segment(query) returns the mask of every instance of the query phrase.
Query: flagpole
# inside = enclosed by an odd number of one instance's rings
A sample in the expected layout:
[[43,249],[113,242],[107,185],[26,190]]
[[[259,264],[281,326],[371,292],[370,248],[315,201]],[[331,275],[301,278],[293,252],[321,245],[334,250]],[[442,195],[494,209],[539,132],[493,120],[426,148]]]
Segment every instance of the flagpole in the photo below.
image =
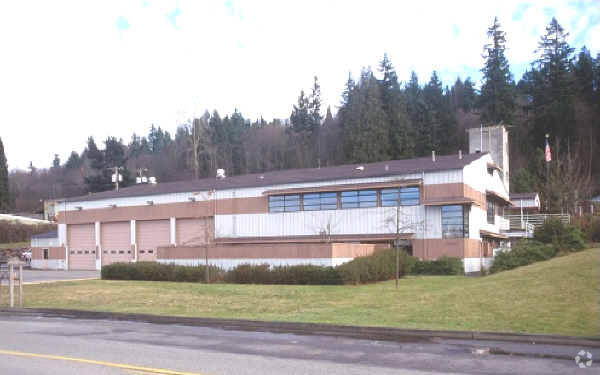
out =
[[547,195],[546,197],[547,203],[546,207],[547,211],[550,211],[550,207],[549,203],[550,199],[549,185],[550,179],[549,175],[550,173],[550,160],[549,153],[550,155],[549,144],[549,135],[548,132],[545,136],[545,150],[546,172],[546,189]]

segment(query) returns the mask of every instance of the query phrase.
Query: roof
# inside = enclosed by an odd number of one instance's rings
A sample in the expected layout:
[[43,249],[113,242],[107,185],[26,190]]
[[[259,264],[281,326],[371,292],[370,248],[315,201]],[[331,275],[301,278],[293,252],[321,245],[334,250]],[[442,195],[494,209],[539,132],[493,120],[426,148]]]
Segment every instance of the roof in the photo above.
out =
[[55,229],[54,231],[50,231],[45,233],[32,235],[31,239],[44,239],[57,238],[58,236],[57,232]]
[[538,194],[539,193],[532,192],[528,192],[526,193],[511,193],[510,195],[510,199],[513,200],[517,200],[522,199],[527,200],[529,199],[534,200]]
[[[143,184],[122,188],[118,191],[107,191],[66,199],[67,202],[80,202],[125,197],[148,196],[153,195],[201,191],[234,189],[241,188],[262,187],[286,184],[328,181],[334,180],[382,177],[421,172],[429,172],[456,169],[460,169],[488,153],[475,153],[473,154],[465,154],[461,159],[456,155],[437,156],[434,162],[431,157],[426,157],[411,159],[385,161],[370,163],[361,163],[319,168],[292,169],[234,176],[218,179],[212,177],[197,180],[150,184]],[[359,166],[364,166],[363,170],[355,169]]]

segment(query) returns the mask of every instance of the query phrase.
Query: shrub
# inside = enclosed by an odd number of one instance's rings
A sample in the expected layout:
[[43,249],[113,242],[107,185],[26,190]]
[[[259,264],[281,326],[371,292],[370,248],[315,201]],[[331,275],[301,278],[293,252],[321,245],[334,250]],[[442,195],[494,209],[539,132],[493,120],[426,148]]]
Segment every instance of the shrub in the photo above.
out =
[[436,260],[417,260],[410,271],[411,274],[422,275],[460,275],[464,274],[464,267],[462,259],[458,258],[443,256]]
[[548,260],[556,256],[558,249],[554,246],[550,244],[545,244],[541,242],[533,240],[521,240],[515,244],[511,250],[498,253],[495,258],[492,266],[488,272],[493,273],[513,269],[522,266],[531,264],[538,261]]
[[569,224],[564,224],[561,220],[552,219],[537,227],[534,234],[535,240],[545,244],[551,244],[560,251],[567,252],[579,251],[585,249],[585,242],[583,234],[577,226]]
[[[346,283],[355,284],[389,280],[394,279],[396,272],[396,249],[385,249],[377,252],[372,255],[356,258],[351,261],[335,267],[339,273],[342,280]],[[399,278],[407,274],[412,262],[411,257],[403,250],[399,250],[399,261],[400,265],[399,270]]]
[[590,242],[600,242],[600,217],[596,216],[587,215],[576,218],[575,224],[580,228],[584,235],[586,240]]
[[[134,263],[116,263],[102,267],[101,274],[102,279],[111,280],[136,280],[159,281],[196,282],[205,282],[206,278],[206,267],[202,265],[196,266],[186,266],[170,264],[163,264],[156,262],[138,262]],[[222,281],[224,276],[224,271],[216,266],[209,266],[209,272],[210,282],[215,282]]]
[[225,276],[225,281],[230,283],[249,284],[267,284],[330,285],[341,284],[343,283],[336,269],[332,267],[313,265],[277,266],[271,267],[267,264],[254,265],[250,264],[242,264],[227,272]]
[[[308,285],[322,285],[355,284],[373,282],[394,279],[396,270],[396,254],[395,249],[385,249],[369,256],[360,257],[336,267],[330,267],[314,265],[276,266],[272,267],[268,264],[242,264],[228,271],[210,265],[210,282],[224,282],[242,284],[285,284]],[[152,262],[138,262],[136,263],[115,263],[101,268],[102,279],[113,280],[183,281],[188,282],[205,282],[205,266],[182,266]],[[404,276],[416,261],[404,251],[400,249],[399,256],[400,263],[399,276]]]

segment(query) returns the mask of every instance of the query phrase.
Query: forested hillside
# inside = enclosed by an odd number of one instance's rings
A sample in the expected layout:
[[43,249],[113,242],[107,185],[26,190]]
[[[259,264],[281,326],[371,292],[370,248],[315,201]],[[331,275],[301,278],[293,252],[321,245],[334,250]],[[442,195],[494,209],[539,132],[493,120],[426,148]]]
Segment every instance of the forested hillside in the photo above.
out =
[[[212,111],[182,124],[173,133],[152,125],[147,135],[132,134],[129,140],[116,139],[96,140],[90,137],[84,150],[75,152],[64,162],[55,157],[52,168],[37,169],[32,164],[28,171],[12,170],[9,175],[10,194],[3,194],[0,182],[0,206],[19,212],[41,210],[40,200],[79,195],[113,188],[110,168],[122,166],[125,186],[135,183],[135,177],[141,170],[163,182],[214,176],[217,168],[223,168],[230,175],[294,168],[304,168],[430,155],[433,149],[440,154],[457,153],[459,149],[468,151],[465,128],[501,123],[509,127],[511,143],[511,188],[514,192],[540,191],[546,209],[553,211],[574,210],[577,202],[598,193],[600,182],[600,154],[598,150],[600,134],[600,55],[593,57],[585,47],[576,51],[567,42],[568,33],[554,18],[537,44],[531,46],[537,57],[525,74],[516,82],[505,54],[506,40],[500,22],[495,19],[487,31],[488,41],[482,51],[485,61],[482,82],[474,82],[468,77],[451,82],[442,82],[435,71],[428,77],[419,77],[413,72],[408,83],[399,81],[392,61],[384,54],[378,67],[363,69],[359,77],[349,75],[338,108],[321,108],[319,80],[315,77],[307,92],[300,91],[297,103],[291,105],[290,119],[266,121],[245,118],[239,111],[225,115]],[[546,175],[544,156],[545,133],[549,135],[552,152],[550,175]]]

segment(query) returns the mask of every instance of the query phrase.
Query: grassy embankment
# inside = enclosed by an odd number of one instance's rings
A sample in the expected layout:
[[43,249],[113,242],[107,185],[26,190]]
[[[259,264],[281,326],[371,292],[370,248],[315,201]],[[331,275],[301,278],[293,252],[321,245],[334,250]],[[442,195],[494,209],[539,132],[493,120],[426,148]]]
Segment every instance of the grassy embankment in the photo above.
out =
[[393,281],[359,286],[309,286],[198,284],[184,283],[97,280],[25,286],[25,307],[77,309],[202,317],[329,323],[334,324],[383,326],[423,329],[466,330],[565,334],[595,336],[600,335],[600,249],[592,249],[481,278],[458,276],[430,276],[408,277],[401,280],[399,289],[395,289]]

